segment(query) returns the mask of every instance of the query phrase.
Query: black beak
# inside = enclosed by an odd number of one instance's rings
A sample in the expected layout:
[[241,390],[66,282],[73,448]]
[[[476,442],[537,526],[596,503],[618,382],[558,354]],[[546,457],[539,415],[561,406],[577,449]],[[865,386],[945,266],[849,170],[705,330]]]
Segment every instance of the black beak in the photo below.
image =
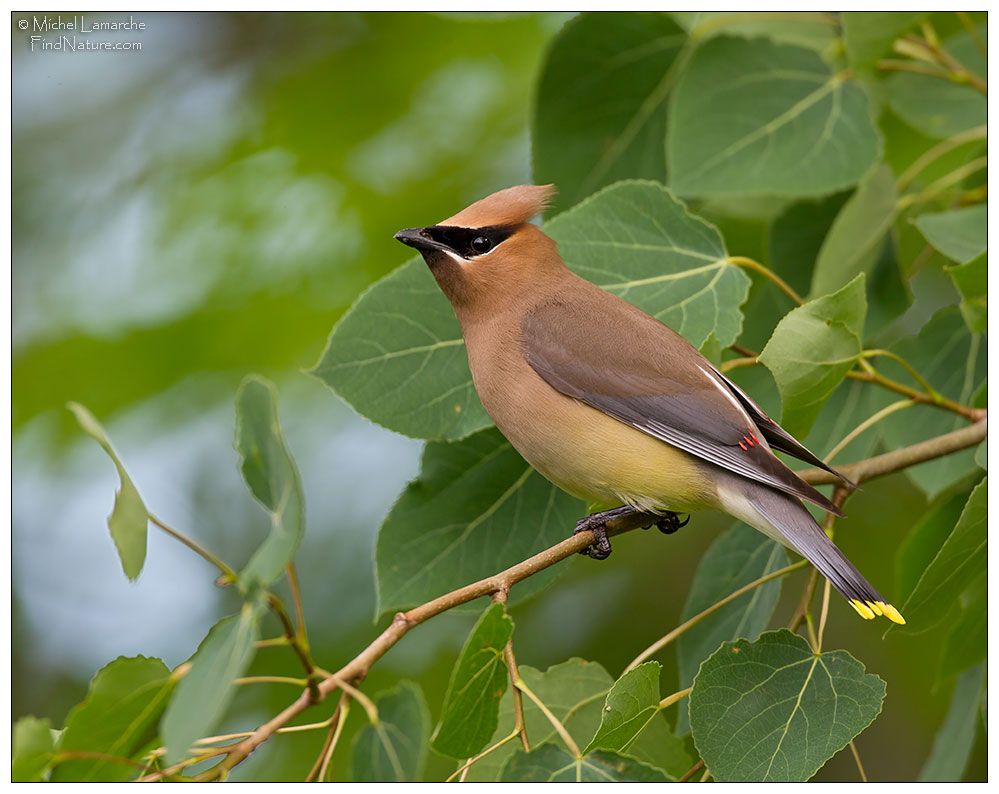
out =
[[395,239],[422,252],[432,250],[450,250],[449,247],[433,239],[426,228],[410,228],[401,230],[394,235]]

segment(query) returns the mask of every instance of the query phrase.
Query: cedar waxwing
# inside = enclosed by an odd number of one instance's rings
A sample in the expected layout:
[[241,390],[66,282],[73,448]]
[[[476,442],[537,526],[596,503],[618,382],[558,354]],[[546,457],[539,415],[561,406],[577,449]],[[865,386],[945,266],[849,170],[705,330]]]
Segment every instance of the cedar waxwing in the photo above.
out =
[[875,590],[826,535],[799,500],[804,498],[837,515],[844,515],[829,499],[799,478],[773,454],[772,448],[827,470],[833,471],[765,414],[761,408],[676,332],[636,307],[576,275],[562,262],[554,241],[529,222],[554,194],[554,186],[519,186],[496,192],[436,225],[402,230],[394,237],[421,252],[436,281],[453,306],[463,334],[474,384],[486,412],[519,453],[550,482],[587,502],[625,505],[581,520],[576,531],[593,530],[597,540],[588,553],[600,559],[611,553],[603,523],[613,516],[636,511],[662,514],[661,530],[670,532],[682,525],[675,514],[714,508],[736,517],[808,559],[866,620],[879,615],[904,624],[901,614]]

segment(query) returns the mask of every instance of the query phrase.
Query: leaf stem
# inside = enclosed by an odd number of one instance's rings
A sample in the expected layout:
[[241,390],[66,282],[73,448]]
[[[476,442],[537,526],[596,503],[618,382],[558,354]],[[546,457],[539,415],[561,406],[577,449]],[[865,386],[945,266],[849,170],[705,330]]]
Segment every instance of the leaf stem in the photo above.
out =
[[236,582],[238,577],[235,571],[214,554],[200,544],[169,525],[151,513],[146,512],[149,521],[171,536],[183,543],[221,571],[226,584]]
[[757,356],[750,356],[730,360],[722,363],[720,369],[723,373],[738,368],[760,364]]
[[289,562],[286,566],[286,572],[292,597],[293,606],[296,618],[296,636],[306,653],[309,649],[304,612],[296,568],[294,562]]
[[484,750],[477,755],[469,759],[445,780],[445,782],[450,782],[460,775],[464,775],[475,763],[510,742],[520,734],[520,730],[515,728],[510,734]]
[[957,11],[956,14],[975,42],[983,57],[987,60],[987,49],[986,45],[973,22],[965,11]]
[[627,672],[633,669],[674,640],[722,607],[739,597],[770,581],[802,568],[808,564],[806,559],[798,562],[761,577],[745,585],[678,626],[651,645],[629,663],[623,672]]
[[788,625],[788,629],[793,632],[796,632],[810,609],[815,587],[817,582],[818,571],[812,566],[802,596]]
[[692,686],[674,693],[662,699],[659,703],[657,708],[660,710],[667,708],[690,694],[692,690]]
[[987,167],[987,156],[981,156],[964,164],[927,186],[925,190],[919,193],[902,195],[896,202],[897,209],[901,210],[913,204],[935,199],[935,197],[942,194],[947,190],[967,177]]
[[886,417],[898,411],[916,404],[913,400],[907,399],[892,403],[874,414],[862,422],[836,444],[824,458],[825,463],[830,463],[835,456],[865,431]]
[[565,727],[555,716],[545,704],[530,689],[522,679],[518,679],[513,685],[519,689],[539,708],[552,725],[575,758],[579,760],[582,756],[578,746],[570,735]]
[[987,125],[981,125],[956,134],[936,144],[921,155],[899,176],[896,182],[896,189],[900,193],[929,165],[937,159],[962,145],[976,140],[987,139]]
[[258,683],[283,683],[295,685],[301,687],[306,687],[308,683],[307,679],[273,675],[262,675],[260,676],[251,676],[234,679],[234,684],[239,685]]
[[849,743],[850,748],[856,763],[860,777],[862,782],[867,783],[868,779],[856,748],[855,743],[852,739]]
[[817,639],[816,653],[821,652],[825,628],[826,626],[831,590],[828,578],[824,584],[822,605],[821,607]]
[[727,261],[731,264],[753,270],[763,275],[773,283],[793,300],[799,306],[803,304],[802,298],[779,276],[775,272],[756,261],[747,257],[739,256],[728,256]]
[[350,702],[345,692],[338,707],[339,714],[322,755],[322,759],[318,774],[318,780],[325,780],[337,745],[350,708]]

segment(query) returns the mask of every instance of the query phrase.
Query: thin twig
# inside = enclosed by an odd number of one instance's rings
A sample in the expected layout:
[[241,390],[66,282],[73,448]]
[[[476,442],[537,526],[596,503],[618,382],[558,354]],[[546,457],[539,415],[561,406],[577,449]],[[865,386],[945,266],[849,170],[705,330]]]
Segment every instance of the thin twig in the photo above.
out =
[[334,730],[327,748],[323,756],[323,760],[319,772],[319,780],[325,780],[335,750],[344,725],[349,712],[349,705],[350,701],[347,700],[341,703],[339,717],[336,722]]
[[303,644],[290,619],[280,598],[275,593],[268,593],[268,604],[272,610],[279,618],[289,643],[304,668],[307,678],[306,686],[313,703],[318,703],[322,700],[316,679],[316,672],[307,648]]
[[[407,612],[397,614],[390,625],[360,653],[334,675],[326,677],[318,686],[322,699],[343,683],[358,680],[412,628],[441,613],[480,597],[491,595],[572,556],[593,543],[593,531],[584,531],[501,572],[443,595]],[[858,483],[979,444],[987,433],[987,418],[974,424],[924,442],[842,467],[843,474]],[[219,779],[290,721],[313,704],[308,692],[303,692],[297,699],[239,743],[225,750],[226,758],[203,775],[199,779]],[[656,517],[648,514],[631,514],[607,521],[607,535],[612,537],[649,525]],[[838,478],[822,470],[811,469],[798,473],[809,484],[838,483]],[[806,566],[804,559],[792,568]],[[786,568],[770,576],[789,572]],[[643,655],[635,663],[645,660]]]
[[[987,418],[946,434],[913,445],[864,460],[839,467],[841,473],[857,484],[885,475],[974,446],[984,440],[987,434]],[[807,469],[796,474],[811,485],[834,484],[841,482],[837,476],[820,469]]]
[[530,752],[531,750],[526,728],[526,723],[521,691],[516,685],[516,681],[520,679],[519,671],[514,653],[511,638],[504,649],[504,659],[508,668],[511,681],[514,709],[515,729],[520,736],[522,746],[525,752]]
[[329,719],[325,721],[329,730],[321,750],[309,772],[304,782],[314,782],[318,777],[324,759],[335,738],[338,738],[337,731],[342,711],[345,707],[349,709],[349,697],[345,692],[341,692],[341,696],[337,705]]
[[677,780],[678,783],[686,782],[689,780],[706,765],[702,758],[696,762],[688,771]]

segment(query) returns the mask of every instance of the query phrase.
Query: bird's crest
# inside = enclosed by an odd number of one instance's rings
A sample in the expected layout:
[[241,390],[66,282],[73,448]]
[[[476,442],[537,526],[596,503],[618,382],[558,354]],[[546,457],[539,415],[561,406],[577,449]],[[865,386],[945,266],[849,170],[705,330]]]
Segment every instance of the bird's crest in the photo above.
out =
[[555,185],[521,185],[508,188],[492,194],[474,203],[452,217],[440,222],[440,226],[458,226],[468,228],[476,228],[488,226],[514,226],[524,223],[547,208],[556,191]]

